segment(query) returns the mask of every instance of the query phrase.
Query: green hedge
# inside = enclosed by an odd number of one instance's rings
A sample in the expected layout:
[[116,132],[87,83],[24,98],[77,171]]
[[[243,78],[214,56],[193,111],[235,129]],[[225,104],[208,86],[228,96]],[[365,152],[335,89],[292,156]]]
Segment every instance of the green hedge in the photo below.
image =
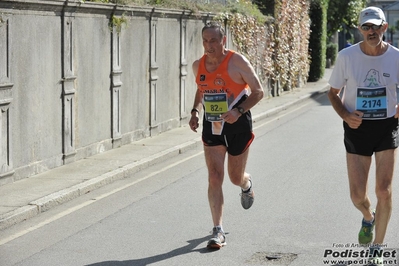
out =
[[310,64],[308,81],[313,82],[317,81],[323,77],[325,69],[326,63],[326,47],[327,27],[326,27],[328,0],[311,0],[310,6],[311,32],[309,42],[309,53],[311,57],[311,64]]
[[331,65],[334,65],[337,57],[338,51],[338,45],[335,43],[328,43],[326,49],[326,59],[330,59],[331,61]]

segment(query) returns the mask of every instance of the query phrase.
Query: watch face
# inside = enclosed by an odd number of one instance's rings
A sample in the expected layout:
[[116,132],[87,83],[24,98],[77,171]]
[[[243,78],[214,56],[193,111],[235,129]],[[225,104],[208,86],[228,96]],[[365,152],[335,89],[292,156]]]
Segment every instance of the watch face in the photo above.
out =
[[243,108],[241,107],[239,107],[238,110],[241,114],[244,114],[245,113]]

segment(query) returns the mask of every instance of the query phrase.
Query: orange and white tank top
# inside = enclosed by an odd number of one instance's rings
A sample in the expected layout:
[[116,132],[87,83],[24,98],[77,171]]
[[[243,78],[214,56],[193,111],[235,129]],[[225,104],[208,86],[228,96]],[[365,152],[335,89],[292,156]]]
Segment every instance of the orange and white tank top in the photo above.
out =
[[203,97],[204,115],[204,122],[210,122],[212,126],[212,134],[218,135],[222,134],[224,123],[220,118],[220,115],[234,108],[243,97],[246,98],[249,94],[249,89],[248,84],[239,84],[232,80],[228,72],[228,64],[231,57],[235,52],[228,49],[228,53],[222,62],[215,71],[211,72],[207,71],[205,62],[207,54],[203,55],[199,62],[199,66],[196,78],[196,82]]

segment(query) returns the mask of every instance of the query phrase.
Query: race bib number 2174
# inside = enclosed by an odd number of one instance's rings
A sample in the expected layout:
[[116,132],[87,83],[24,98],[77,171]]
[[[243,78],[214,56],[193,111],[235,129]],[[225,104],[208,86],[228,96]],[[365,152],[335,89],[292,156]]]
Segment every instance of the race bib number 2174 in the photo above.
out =
[[357,91],[356,105],[356,109],[364,113],[363,118],[374,119],[387,118],[387,104],[386,87],[381,87],[379,88],[358,88]]

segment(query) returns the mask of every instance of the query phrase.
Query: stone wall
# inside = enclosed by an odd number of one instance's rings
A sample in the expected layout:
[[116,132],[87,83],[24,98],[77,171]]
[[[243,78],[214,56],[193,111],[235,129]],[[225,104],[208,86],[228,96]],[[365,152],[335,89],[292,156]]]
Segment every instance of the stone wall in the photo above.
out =
[[[0,5],[0,154],[0,185],[34,175],[59,166],[182,126],[187,124],[196,89],[195,80],[191,70],[191,63],[202,55],[201,27],[211,18],[207,14],[193,15],[187,11],[132,7],[74,1],[63,1],[1,0]],[[126,21],[118,34],[116,27],[109,26],[112,16]]]

